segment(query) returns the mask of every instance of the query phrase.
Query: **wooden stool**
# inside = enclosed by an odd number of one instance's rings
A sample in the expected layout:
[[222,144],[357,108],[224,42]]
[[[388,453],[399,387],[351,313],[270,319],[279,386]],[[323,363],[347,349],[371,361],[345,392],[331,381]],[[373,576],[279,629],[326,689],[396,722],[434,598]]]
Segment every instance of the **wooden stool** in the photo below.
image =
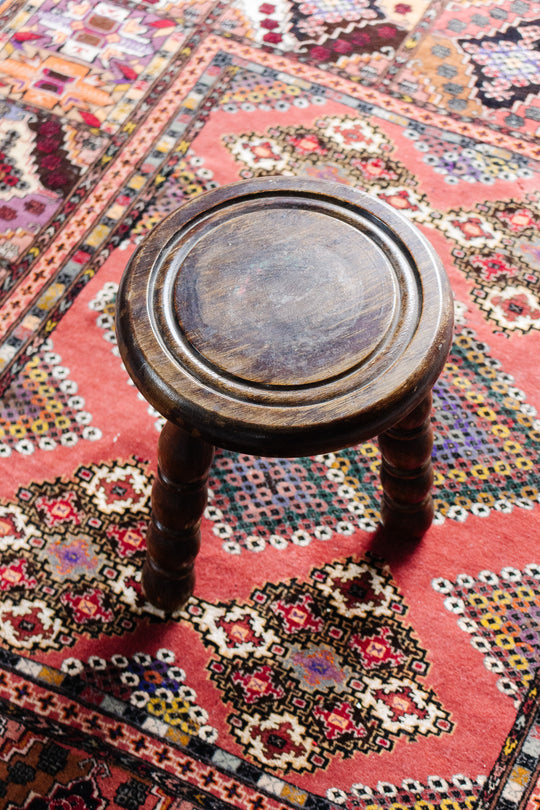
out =
[[200,545],[200,524],[207,498],[207,479],[215,446],[263,456],[295,457],[334,451],[378,436],[382,454],[383,526],[397,536],[420,537],[432,523],[431,388],[443,368],[451,342],[453,319],[452,297],[447,277],[429,243],[403,216],[379,200],[343,185],[295,178],[269,177],[232,184],[201,195],[166,218],[136,251],[122,279],[117,306],[117,333],[125,367],[146,399],[168,420],[159,439],[158,474],[154,484],[143,586],[149,601],[168,612],[182,606],[193,592],[195,559]]

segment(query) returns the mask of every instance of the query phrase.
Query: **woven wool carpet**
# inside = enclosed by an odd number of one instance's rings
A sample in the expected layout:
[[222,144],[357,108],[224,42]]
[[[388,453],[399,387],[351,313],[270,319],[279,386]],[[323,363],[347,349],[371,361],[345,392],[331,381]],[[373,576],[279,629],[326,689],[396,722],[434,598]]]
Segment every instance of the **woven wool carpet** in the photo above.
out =
[[[113,0],[17,0],[0,4],[0,550],[0,807],[10,810],[191,810],[195,808],[399,810],[537,810],[540,805],[540,615],[539,502],[540,210],[539,206],[540,26],[528,0],[278,0],[270,4],[252,0]],[[128,381],[115,345],[113,308],[125,261],[152,227],[182,202],[222,183],[274,173],[326,178],[366,190],[403,212],[431,239],[449,273],[456,299],[456,331],[449,362],[435,389],[436,522],[416,547],[387,543],[378,528],[380,456],[376,442],[314,458],[268,460],[219,451],[212,473],[195,594],[183,612],[166,619],[144,601],[139,580],[160,420]]]

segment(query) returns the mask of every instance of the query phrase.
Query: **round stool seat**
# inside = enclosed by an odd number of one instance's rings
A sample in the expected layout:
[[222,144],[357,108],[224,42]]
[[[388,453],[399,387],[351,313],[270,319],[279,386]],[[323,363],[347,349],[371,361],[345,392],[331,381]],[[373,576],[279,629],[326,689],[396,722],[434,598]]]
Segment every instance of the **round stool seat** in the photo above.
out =
[[122,279],[117,302],[117,330],[120,349],[128,371],[147,400],[167,419],[159,440],[158,473],[154,482],[143,586],[149,601],[168,611],[182,606],[193,591],[195,558],[200,544],[200,525],[207,498],[207,480],[215,446],[266,456],[301,456],[336,450],[378,436],[381,449],[382,520],[386,529],[403,537],[421,537],[433,520],[431,390],[445,362],[452,336],[452,296],[445,272],[427,240],[401,214],[373,197],[342,185],[295,178],[271,177],[238,183],[203,194],[166,218],[149,236],[133,256]]
[[262,455],[285,456],[308,455],[343,448],[386,431],[423,399],[444,366],[452,334],[452,298],[447,277],[427,240],[402,215],[379,200],[343,185],[295,178],[273,177],[241,182],[206,193],[168,216],[150,235],[131,260],[119,292],[117,328],[123,359],[133,380],[153,406],[169,420],[219,447]]

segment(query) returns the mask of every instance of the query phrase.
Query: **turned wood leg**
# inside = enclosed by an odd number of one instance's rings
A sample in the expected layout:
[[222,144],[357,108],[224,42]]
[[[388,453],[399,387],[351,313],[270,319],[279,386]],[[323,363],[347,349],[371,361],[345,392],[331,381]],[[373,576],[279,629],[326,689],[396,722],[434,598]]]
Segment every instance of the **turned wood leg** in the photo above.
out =
[[408,538],[420,538],[427,530],[432,523],[434,511],[431,491],[433,480],[433,471],[431,457],[433,442],[433,433],[430,420],[432,398],[431,391],[414,410],[392,428],[378,437],[382,455],[381,480],[383,491],[383,500],[381,514],[382,524],[390,535]]
[[152,514],[147,537],[147,554],[142,576],[143,589],[149,601],[155,606],[169,612],[182,607],[192,593],[195,580],[194,564],[200,545],[200,524],[207,500],[207,480],[214,453],[214,447],[167,421],[160,435],[158,447],[158,473],[153,485],[151,499]]

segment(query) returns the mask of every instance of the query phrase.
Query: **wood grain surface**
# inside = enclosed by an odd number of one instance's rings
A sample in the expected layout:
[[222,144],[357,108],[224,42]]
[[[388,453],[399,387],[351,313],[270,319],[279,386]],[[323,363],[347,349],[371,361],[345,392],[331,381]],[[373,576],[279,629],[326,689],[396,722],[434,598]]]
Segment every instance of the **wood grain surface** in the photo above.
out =
[[445,363],[452,332],[452,298],[447,278],[433,249],[419,231],[394,209],[362,192],[341,185],[302,179],[277,177],[252,180],[213,190],[184,206],[161,222],[134,256],[120,286],[117,318],[119,343],[126,367],[143,394],[166,418],[218,446],[264,455],[297,456],[339,449],[384,432],[420,402]]

